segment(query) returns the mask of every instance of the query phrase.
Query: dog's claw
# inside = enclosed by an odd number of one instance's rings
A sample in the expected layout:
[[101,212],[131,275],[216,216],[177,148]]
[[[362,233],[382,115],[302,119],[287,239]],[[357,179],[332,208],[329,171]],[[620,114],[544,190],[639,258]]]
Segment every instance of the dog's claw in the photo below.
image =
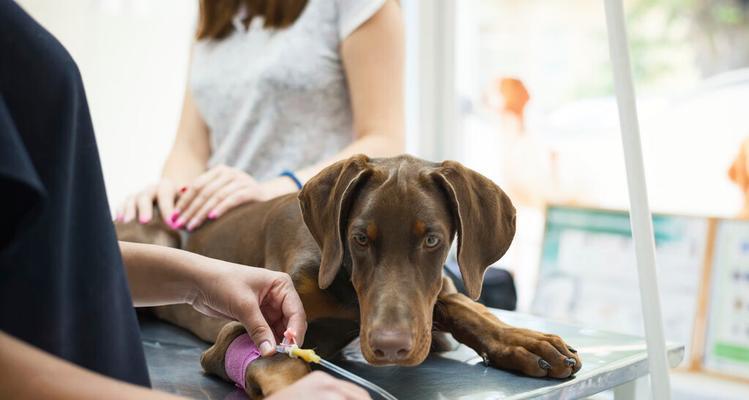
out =
[[490,366],[488,354],[486,352],[482,352],[481,355],[481,356],[483,360],[484,365],[488,367]]
[[576,364],[576,360],[572,358],[566,358],[564,361],[565,364],[570,367],[574,367]]
[[539,367],[546,370],[550,370],[551,369],[551,365],[546,361],[542,359],[539,359],[538,363]]
[[568,345],[568,350],[573,353],[577,353],[577,350],[569,346]]

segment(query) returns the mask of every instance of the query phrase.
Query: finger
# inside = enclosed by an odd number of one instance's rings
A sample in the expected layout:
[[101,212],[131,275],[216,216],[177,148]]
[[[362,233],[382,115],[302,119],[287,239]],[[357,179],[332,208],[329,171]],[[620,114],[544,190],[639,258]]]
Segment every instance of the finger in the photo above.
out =
[[239,192],[243,189],[249,190],[245,183],[235,180],[217,191],[214,197],[217,199],[217,202],[207,214],[207,218],[212,220],[218,217],[217,211],[217,207],[225,200],[231,196]]
[[127,199],[119,205],[116,211],[114,220],[119,222],[123,222],[124,218],[124,212]]
[[287,324],[286,329],[291,331],[297,339],[299,345],[303,345],[307,327],[307,318],[300,298],[293,286],[291,286],[282,305],[282,310],[284,314],[284,318],[288,321]]
[[246,188],[235,192],[231,195],[219,203],[214,209],[211,213],[212,218],[218,218],[233,208],[239,205],[252,200],[253,198],[253,189]]
[[123,222],[127,223],[132,221],[136,214],[136,202],[134,197],[130,196],[126,201],[124,213],[123,218]]
[[175,198],[175,191],[173,185],[169,184],[162,184],[158,186],[157,195],[157,202],[159,207],[159,211],[163,220],[168,226],[172,226],[173,220],[177,217],[173,217]]
[[178,212],[182,213],[189,205],[203,186],[225,171],[225,167],[215,167],[205,172],[199,176],[188,186],[186,191],[182,193],[175,207]]
[[213,196],[218,189],[230,183],[234,178],[234,176],[227,174],[219,175],[212,181],[196,189],[196,193],[192,200],[186,209],[180,209],[181,211],[180,219],[183,219],[187,223],[191,223],[201,209]]
[[208,216],[209,212],[213,210],[220,200],[215,193],[214,195],[210,197],[192,217],[187,225],[187,230],[191,231],[200,226],[205,220]]
[[275,353],[276,342],[272,331],[262,314],[256,302],[251,300],[245,302],[238,316],[240,321],[243,325],[263,356],[269,356]]
[[147,223],[151,220],[153,211],[153,202],[155,194],[155,188],[149,188],[143,192],[137,197],[136,202],[137,211],[138,215],[138,219],[141,224]]
[[277,277],[274,278],[272,288],[264,300],[263,312],[267,319],[275,329],[279,327],[274,325],[279,318],[282,319],[281,332],[290,334],[300,346],[303,342],[307,327],[307,320],[302,301],[294,287],[293,281],[289,275],[285,273],[276,273]]

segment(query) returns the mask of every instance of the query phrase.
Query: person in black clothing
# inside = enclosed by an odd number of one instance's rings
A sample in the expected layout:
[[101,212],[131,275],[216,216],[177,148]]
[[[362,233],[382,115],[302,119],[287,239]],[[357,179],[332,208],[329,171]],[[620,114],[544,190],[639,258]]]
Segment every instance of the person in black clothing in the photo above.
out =
[[[148,390],[150,385],[133,306],[189,303],[202,312],[227,316],[243,322],[265,356],[272,354],[276,339],[264,316],[284,316],[272,328],[282,331],[287,327],[301,339],[305,334],[306,320],[302,304],[287,274],[228,263],[177,250],[147,245],[117,242],[109,212],[99,158],[85,95],[77,66],[62,45],[11,0],[0,0],[0,191],[3,204],[0,214],[0,398],[167,398],[172,396]],[[276,395],[281,398],[311,397],[368,398],[364,390],[326,375],[314,374]]]

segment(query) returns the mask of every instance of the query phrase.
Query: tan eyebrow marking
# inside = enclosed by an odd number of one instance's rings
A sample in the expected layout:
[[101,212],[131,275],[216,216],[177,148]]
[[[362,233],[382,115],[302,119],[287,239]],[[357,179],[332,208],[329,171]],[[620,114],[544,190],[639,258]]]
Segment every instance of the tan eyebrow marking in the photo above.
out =
[[419,236],[423,236],[426,232],[426,225],[423,221],[417,220],[414,223],[412,231],[415,235]]
[[370,240],[374,240],[376,239],[378,234],[378,230],[377,226],[374,222],[370,222],[367,226],[366,231],[367,235]]

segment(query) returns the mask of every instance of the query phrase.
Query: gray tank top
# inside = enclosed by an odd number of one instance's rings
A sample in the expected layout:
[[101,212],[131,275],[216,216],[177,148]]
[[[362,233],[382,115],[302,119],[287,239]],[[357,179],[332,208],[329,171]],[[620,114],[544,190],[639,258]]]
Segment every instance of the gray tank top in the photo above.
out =
[[309,0],[305,9],[292,27],[280,30],[264,29],[262,18],[254,18],[247,29],[241,24],[242,12],[234,19],[235,30],[221,41],[203,40],[196,43],[193,50],[190,79],[190,88],[198,110],[209,128],[212,153],[208,167],[223,164],[241,169],[260,180],[273,178],[286,169],[297,170],[331,157],[354,140],[352,112],[347,83],[339,50],[343,40],[379,10],[385,0]]

